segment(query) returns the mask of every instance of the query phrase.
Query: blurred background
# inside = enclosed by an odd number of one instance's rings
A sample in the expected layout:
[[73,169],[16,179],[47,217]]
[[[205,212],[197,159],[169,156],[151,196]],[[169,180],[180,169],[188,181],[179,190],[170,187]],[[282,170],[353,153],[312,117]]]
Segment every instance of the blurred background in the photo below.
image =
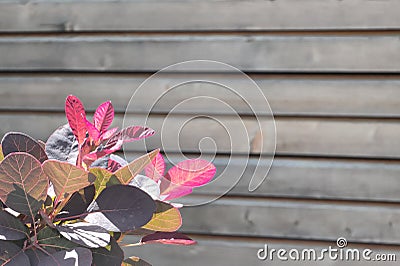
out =
[[[169,124],[184,126],[188,117],[200,116],[182,129],[179,139],[180,146],[167,146],[162,149],[173,159],[183,152],[189,156],[210,155],[220,174],[223,170],[234,179],[244,166],[244,173],[239,183],[221,199],[203,206],[182,208],[183,226],[180,231],[190,235],[199,242],[197,246],[175,247],[158,245],[127,248],[125,254],[141,256],[154,265],[170,266],[175,265],[363,265],[367,263],[335,261],[303,262],[259,261],[256,252],[266,244],[273,248],[323,248],[336,245],[336,238],[345,237],[351,247],[400,255],[400,140],[400,28],[400,1],[324,0],[291,1],[237,0],[146,0],[34,0],[12,1],[0,1],[0,132],[21,131],[44,140],[60,125],[66,122],[63,108],[66,95],[73,94],[79,96],[89,111],[94,111],[98,104],[110,98],[118,114],[114,125],[121,127],[124,114],[133,93],[147,77],[166,66],[188,60],[203,59],[214,60],[229,64],[248,74],[258,85],[271,106],[276,122],[276,154],[269,176],[256,191],[249,193],[248,185],[259,155],[271,156],[259,143],[271,141],[271,136],[262,134],[254,114],[245,103],[249,100],[258,111],[267,105],[254,88],[241,85],[241,79],[205,69],[204,73],[245,91],[245,99],[214,86],[188,84],[163,97],[152,109],[149,125],[159,132],[167,114],[177,105],[189,97],[204,95],[215,97],[234,108],[229,112],[205,100],[190,104],[169,115]],[[174,72],[160,77],[157,84],[128,106],[130,119],[140,121],[145,114],[149,99],[168,91],[177,79],[185,79],[185,73]],[[218,187],[206,188],[186,200],[191,201],[222,194],[234,183],[233,179]],[[223,125],[235,125],[239,120],[248,134],[243,141],[230,142]],[[144,151],[134,147],[125,150],[127,157],[131,159]],[[202,147],[199,143],[203,137],[212,138],[216,144]],[[163,131],[168,136],[176,137],[176,126]],[[258,122],[271,119],[270,114],[260,112]],[[371,265],[398,265],[394,262],[370,262]],[[147,148],[160,146],[157,135]],[[209,116],[219,120],[219,125],[209,121]]]

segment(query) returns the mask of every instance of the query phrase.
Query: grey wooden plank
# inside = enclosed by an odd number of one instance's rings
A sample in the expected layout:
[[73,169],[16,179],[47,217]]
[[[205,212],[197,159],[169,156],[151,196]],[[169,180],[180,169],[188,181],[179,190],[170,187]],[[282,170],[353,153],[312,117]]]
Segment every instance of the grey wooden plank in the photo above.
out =
[[[18,37],[6,37],[0,38],[0,71],[46,71],[57,70],[80,71],[157,71],[171,64],[194,59],[205,59],[218,61],[229,64],[244,71],[329,72],[398,72],[400,68],[400,43],[397,36],[392,35],[382,36],[353,36],[349,35],[337,36],[328,35],[324,36],[302,35],[287,36],[269,35],[221,35],[217,34],[207,35],[150,35],[135,34],[117,36],[113,35],[103,36],[99,35],[89,36],[56,36]],[[206,70],[211,71],[221,68],[217,67]]]
[[[253,118],[240,118],[232,116],[195,117],[184,115],[173,115],[168,117],[160,115],[145,116],[138,114],[130,114],[126,117],[125,125],[147,125],[156,130],[157,134],[147,139],[145,143],[147,149],[161,148],[169,152],[197,152],[202,151],[208,153],[258,154],[264,154],[268,155],[274,146],[273,140],[274,128],[271,127],[272,121],[267,117],[262,118],[259,123]],[[275,119],[277,134],[277,155],[347,156],[365,158],[399,158],[400,145],[397,140],[400,130],[400,125],[395,121],[367,119],[331,119],[309,118],[279,118]],[[0,118],[0,134],[2,135],[9,131],[21,131],[30,133],[35,138],[47,138],[54,129],[66,122],[63,113],[18,113],[1,113]],[[140,151],[144,149],[143,143],[139,141],[125,146],[127,151]],[[114,125],[122,126],[122,117],[118,115]],[[211,139],[215,140],[215,146]],[[35,121],[34,126],[31,121]]]
[[[365,117],[399,117],[400,79],[368,78],[346,78],[338,76],[318,78],[279,76],[252,75],[251,78],[256,82],[267,99],[275,115],[317,115]],[[247,82],[237,75],[221,74],[170,74],[153,78],[152,88],[144,93],[136,94],[128,111],[139,113],[146,111],[146,107],[151,99],[157,96],[162,96],[153,107],[153,111],[159,113],[168,113],[179,104],[179,108],[174,110],[174,113],[229,114],[236,113],[250,115],[254,113],[265,115],[265,102],[257,89],[246,86]],[[108,75],[104,76],[90,75],[56,75],[34,76],[25,75],[11,76],[0,76],[0,108],[4,110],[63,110],[65,95],[72,94],[79,96],[85,104],[88,109],[93,110],[103,101],[110,99],[117,111],[124,112],[130,99],[142,83],[149,75]],[[229,90],[223,87],[203,82],[191,83],[173,88],[176,84],[200,78],[220,83],[231,87],[235,92]],[[214,97],[231,106],[234,110],[228,110],[225,105],[215,103],[199,96]]]
[[[385,161],[356,160],[334,159],[297,158],[275,157],[270,172],[265,180],[258,189],[252,192],[248,190],[250,180],[254,173],[258,160],[241,156],[230,156],[218,155],[214,159],[205,157],[214,163],[217,168],[216,178],[221,181],[211,183],[199,189],[194,189],[194,193],[201,195],[226,195],[257,197],[283,197],[313,199],[347,200],[393,202],[400,202],[399,188],[400,184],[400,167],[397,162]],[[127,153],[123,155],[130,161],[142,155],[141,153]],[[168,157],[171,161],[176,162],[183,160],[180,156],[168,152]],[[168,169],[172,167],[173,163],[168,163]],[[188,157],[198,157],[197,153]]]
[[25,31],[44,31],[48,32],[81,31],[153,31],[176,30],[180,31],[209,30],[304,30],[371,29],[399,29],[400,23],[397,11],[400,7],[398,2],[394,0],[386,1],[366,1],[356,0],[343,2],[310,0],[305,3],[298,1],[282,0],[278,2],[255,0],[240,1],[236,0],[222,1],[217,0],[197,1],[107,1],[100,0],[96,1],[39,1],[2,1],[0,8],[0,31],[8,32]]
[[[183,207],[182,212],[184,222],[182,230],[188,233],[266,237],[324,240],[334,241],[340,236],[352,242],[399,244],[399,226],[400,213],[397,207],[393,205],[377,205],[361,203],[353,204],[334,202],[305,201],[293,200],[253,199],[243,198],[221,198],[209,204],[193,207]],[[201,202],[202,198],[198,196],[192,196],[179,200],[184,203],[189,204]],[[214,217],[224,217],[222,221]]]
[[[305,249],[315,249],[318,253],[324,248],[330,247],[335,248],[336,244],[332,242],[296,241],[297,240],[287,241],[268,239],[236,238],[227,238],[215,236],[201,236],[196,235],[191,236],[198,241],[198,245],[185,247],[181,246],[153,245],[148,245],[131,248],[124,248],[125,256],[138,256],[146,260],[154,265],[173,266],[180,265],[192,265],[196,266],[211,265],[231,266],[234,265],[296,265],[309,265],[336,266],[340,265],[359,266],[368,264],[365,260],[357,261],[352,261],[330,260],[327,256],[324,260],[316,261],[309,261],[303,260],[295,261],[291,260],[285,261],[281,261],[275,256],[272,261],[268,259],[264,261],[257,259],[257,252],[267,244],[269,249],[284,249],[289,251],[295,249],[301,252]],[[362,245],[349,243],[348,249],[358,249],[362,252],[365,249],[372,249],[374,254],[395,254],[398,259],[399,253],[398,248],[394,247],[370,245]],[[134,237],[129,236],[125,238],[124,243],[136,240]],[[396,262],[391,262],[381,262],[387,265],[397,265]]]

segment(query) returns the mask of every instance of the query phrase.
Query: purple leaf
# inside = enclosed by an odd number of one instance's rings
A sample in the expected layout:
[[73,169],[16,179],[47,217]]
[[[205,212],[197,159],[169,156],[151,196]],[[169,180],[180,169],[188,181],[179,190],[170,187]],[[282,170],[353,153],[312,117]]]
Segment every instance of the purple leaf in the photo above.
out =
[[157,232],[152,234],[145,236],[141,239],[141,243],[146,244],[152,243],[156,243],[174,245],[192,245],[197,243],[189,237],[183,234],[176,232]]
[[86,248],[78,247],[69,251],[65,250],[59,251],[54,253],[49,256],[41,257],[39,265],[42,266],[52,266],[56,265],[61,266],[73,266],[77,265],[82,266],[88,266],[92,265],[92,254],[90,250]]
[[104,189],[92,204],[88,208],[89,214],[84,218],[87,222],[101,226],[109,231],[118,232],[124,232],[134,230],[144,225],[150,221],[156,208],[154,201],[149,195],[138,188],[132,186],[120,185],[114,185]]
[[86,137],[86,115],[84,107],[82,103],[76,96],[71,95],[67,97],[65,105],[65,110],[66,116],[72,131],[74,134],[80,146],[82,144]]
[[23,133],[15,132],[11,132],[6,134],[3,138],[1,143],[3,151],[3,155],[6,156],[11,153],[16,152],[25,152],[30,154],[42,163],[47,160],[47,156],[44,150],[40,144],[35,140],[31,137]]
[[102,132],[106,131],[111,124],[114,118],[114,109],[111,103],[111,101],[109,101],[102,103],[96,110],[93,118],[94,122],[94,126],[101,132]]

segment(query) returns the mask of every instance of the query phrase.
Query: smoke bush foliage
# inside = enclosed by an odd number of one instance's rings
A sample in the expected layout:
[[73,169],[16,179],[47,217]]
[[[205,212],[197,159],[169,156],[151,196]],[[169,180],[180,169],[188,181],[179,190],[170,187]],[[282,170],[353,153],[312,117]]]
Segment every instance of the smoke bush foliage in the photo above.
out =
[[152,243],[183,245],[190,245],[196,243],[191,238],[177,232],[182,223],[178,204],[173,204],[169,201],[191,193],[193,188],[208,183],[214,176],[216,169],[211,163],[200,159],[186,160],[166,171],[163,157],[157,149],[136,159],[129,163],[113,153],[120,150],[123,144],[152,136],[155,132],[150,128],[142,126],[131,126],[120,130],[110,127],[114,117],[114,109],[110,101],[104,102],[96,109],[91,122],[87,119],[83,103],[76,97],[71,95],[66,98],[65,111],[68,123],[58,128],[49,138],[46,143],[34,139],[24,133],[12,132],[6,134],[2,140],[0,154],[0,197],[1,201],[0,220],[0,260],[3,265],[95,265],[99,266],[126,265],[150,265],[137,257],[125,258],[119,243],[126,234],[142,235],[140,242],[125,245],[134,246]]

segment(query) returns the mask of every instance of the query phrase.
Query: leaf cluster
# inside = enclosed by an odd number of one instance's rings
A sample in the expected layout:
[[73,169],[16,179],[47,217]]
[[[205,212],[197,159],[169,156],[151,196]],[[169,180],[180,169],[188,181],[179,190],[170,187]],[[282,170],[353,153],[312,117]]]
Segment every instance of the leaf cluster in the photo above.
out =
[[176,232],[183,224],[179,209],[181,205],[169,201],[191,193],[194,187],[201,186],[211,181],[215,173],[215,168],[211,163],[199,159],[183,161],[166,171],[164,159],[158,149],[150,152],[130,162],[114,154],[121,149],[124,143],[143,139],[154,135],[154,130],[144,126],[131,126],[121,130],[110,128],[114,117],[114,109],[110,101],[104,102],[96,109],[91,122],[87,119],[85,109],[82,103],[76,96],[71,95],[66,98],[65,110],[68,124],[61,126],[50,136],[46,143],[19,132],[9,132],[2,138],[0,149],[0,264],[5,265],[95,265],[99,266],[126,265],[150,265],[137,257],[125,258],[121,245],[124,236],[128,234],[142,235],[141,241],[137,243],[128,243],[124,246],[134,246],[152,243],[183,245],[190,245],[196,242],[186,236]]

